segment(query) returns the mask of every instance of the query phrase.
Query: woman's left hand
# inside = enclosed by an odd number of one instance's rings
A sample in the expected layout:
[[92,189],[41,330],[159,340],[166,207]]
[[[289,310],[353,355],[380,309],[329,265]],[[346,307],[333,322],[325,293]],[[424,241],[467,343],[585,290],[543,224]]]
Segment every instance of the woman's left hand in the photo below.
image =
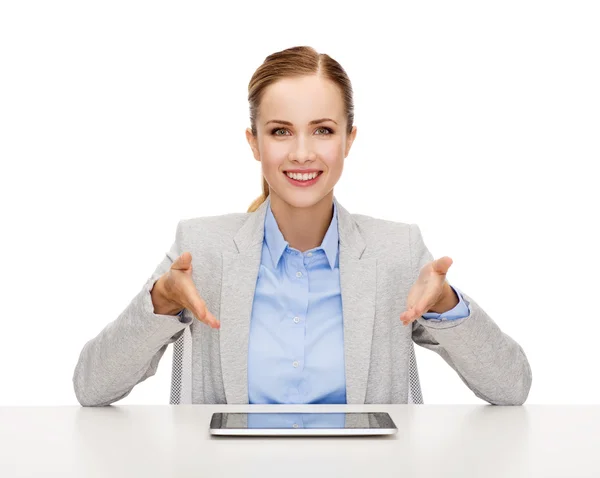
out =
[[441,258],[427,263],[421,270],[418,278],[411,288],[407,298],[407,309],[401,314],[400,318],[404,325],[408,325],[423,314],[429,312],[442,313],[452,309],[459,303],[458,299],[446,279],[446,273],[453,262],[450,257],[445,256]]

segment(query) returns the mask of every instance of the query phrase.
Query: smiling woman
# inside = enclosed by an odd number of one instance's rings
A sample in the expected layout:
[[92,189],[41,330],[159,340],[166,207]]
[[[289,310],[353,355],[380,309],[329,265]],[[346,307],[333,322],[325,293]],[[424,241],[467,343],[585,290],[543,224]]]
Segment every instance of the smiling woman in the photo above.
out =
[[82,405],[106,405],[127,396],[134,386],[154,374],[168,344],[174,343],[171,403],[422,403],[413,342],[439,354],[479,398],[495,404],[522,404],[528,395],[532,378],[528,361],[520,345],[504,333],[473,299],[450,285],[445,278],[453,260],[446,256],[433,260],[417,225],[349,213],[333,195],[356,134],[351,84],[343,68],[329,56],[302,45],[269,55],[249,82],[250,125],[245,134],[255,160],[261,163],[263,191],[246,212],[180,220],[170,251],[121,315],[83,347],[73,378],[76,395]]
[[[253,75],[248,85],[248,98],[250,109],[250,126],[245,133],[256,160],[262,163],[262,193],[250,206],[247,212],[253,212],[271,195],[272,208],[283,216],[287,216],[294,208],[304,209],[305,217],[312,216],[312,224],[316,214],[324,220],[328,214],[326,204],[331,208],[334,187],[342,173],[344,160],[347,156],[355,137],[353,92],[350,80],[342,66],[327,54],[319,53],[311,47],[301,46],[291,48],[269,55]],[[313,171],[321,172],[317,178],[308,178],[303,175]],[[286,172],[296,172],[301,175],[281,175]]]

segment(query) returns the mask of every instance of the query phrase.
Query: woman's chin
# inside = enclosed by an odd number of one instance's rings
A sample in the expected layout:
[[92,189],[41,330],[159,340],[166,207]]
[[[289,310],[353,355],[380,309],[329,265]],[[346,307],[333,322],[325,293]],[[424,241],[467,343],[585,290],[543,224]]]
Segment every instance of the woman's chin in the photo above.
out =
[[326,198],[327,194],[323,195],[321,192],[313,191],[310,192],[306,191],[301,192],[294,192],[285,194],[282,198],[289,206],[296,208],[308,208],[312,207],[316,205],[320,202]]

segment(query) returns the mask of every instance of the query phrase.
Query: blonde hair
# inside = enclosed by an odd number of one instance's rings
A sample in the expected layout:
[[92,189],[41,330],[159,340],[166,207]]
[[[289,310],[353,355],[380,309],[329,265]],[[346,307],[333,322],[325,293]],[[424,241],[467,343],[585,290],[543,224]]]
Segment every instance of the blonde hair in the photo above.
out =
[[[353,91],[348,75],[339,63],[326,54],[317,52],[314,48],[307,46],[296,46],[269,55],[254,73],[248,85],[248,95],[251,129],[253,135],[257,136],[256,121],[261,100],[265,90],[268,86],[281,79],[306,75],[321,75],[337,84],[341,90],[347,122],[347,135],[352,131],[354,116]],[[247,212],[255,212],[269,195],[269,186],[263,175],[262,180],[262,194],[252,202]]]

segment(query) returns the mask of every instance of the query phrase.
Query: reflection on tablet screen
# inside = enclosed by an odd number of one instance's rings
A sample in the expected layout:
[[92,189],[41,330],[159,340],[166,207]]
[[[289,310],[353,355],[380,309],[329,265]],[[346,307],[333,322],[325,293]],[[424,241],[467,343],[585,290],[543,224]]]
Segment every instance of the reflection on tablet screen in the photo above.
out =
[[286,429],[309,428],[345,429],[352,428],[394,428],[395,426],[388,414],[379,412],[317,413],[263,413],[254,412],[250,413],[228,413],[218,414],[222,417],[221,427],[229,429],[235,428],[262,429]]
[[345,424],[345,413],[253,413],[248,415],[248,428],[344,428]]

